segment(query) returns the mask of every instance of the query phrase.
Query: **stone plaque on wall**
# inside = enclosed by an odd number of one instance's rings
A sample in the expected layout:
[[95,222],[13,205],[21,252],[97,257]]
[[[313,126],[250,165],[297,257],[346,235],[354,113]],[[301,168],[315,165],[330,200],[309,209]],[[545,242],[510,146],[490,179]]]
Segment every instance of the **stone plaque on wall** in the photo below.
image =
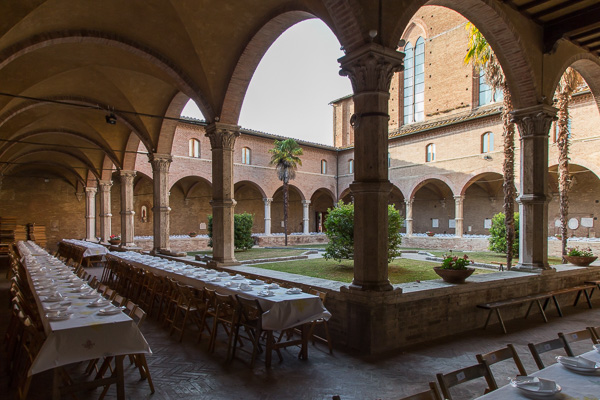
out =
[[206,223],[200,223],[199,228],[201,230],[205,230],[206,228]]
[[591,228],[593,227],[593,218],[581,218],[581,225],[582,227]]
[[492,219],[484,219],[484,228],[486,229],[490,229],[492,225]]
[[432,227],[434,228],[438,228],[439,226],[439,220],[437,219],[432,219]]
[[456,224],[455,219],[449,219],[449,228],[456,228]]

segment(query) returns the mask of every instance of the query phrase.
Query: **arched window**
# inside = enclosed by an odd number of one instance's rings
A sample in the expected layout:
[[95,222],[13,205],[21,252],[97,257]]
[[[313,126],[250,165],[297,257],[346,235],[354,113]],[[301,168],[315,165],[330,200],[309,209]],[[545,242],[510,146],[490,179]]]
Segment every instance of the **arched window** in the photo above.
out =
[[430,162],[435,161],[436,157],[435,151],[436,153],[435,144],[428,144],[426,147],[426,162]]
[[479,106],[489,104],[495,102],[499,102],[503,100],[503,94],[502,90],[498,89],[493,94],[491,87],[486,83],[485,75],[483,71],[481,71],[479,77]]
[[251,152],[250,148],[246,147],[243,147],[242,150],[242,164],[246,164],[250,165],[251,163]]
[[494,136],[492,132],[487,132],[482,135],[481,150],[482,153],[488,153],[494,151]]
[[200,141],[197,139],[193,138],[189,140],[189,157],[200,158]]
[[424,78],[425,74],[424,69],[425,62],[424,57],[424,39],[420,36],[417,40],[414,49],[411,43],[407,43],[404,48],[405,55],[404,63],[405,67],[404,74],[404,95],[403,99],[404,105],[404,124],[407,124],[424,120]]
[[326,174],[327,172],[327,161],[325,160],[321,160],[321,174]]
[[352,159],[350,159],[348,163],[349,173],[349,174],[353,174],[354,172],[354,160]]

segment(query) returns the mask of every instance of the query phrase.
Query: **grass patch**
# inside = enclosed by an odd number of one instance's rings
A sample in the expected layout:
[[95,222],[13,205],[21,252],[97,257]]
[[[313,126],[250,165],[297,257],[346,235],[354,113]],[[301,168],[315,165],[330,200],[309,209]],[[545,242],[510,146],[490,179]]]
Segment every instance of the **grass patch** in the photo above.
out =
[[[349,260],[345,260],[340,263],[334,260],[327,260],[321,259],[298,260],[263,264],[255,264],[253,267],[284,272],[313,277],[350,283],[353,278],[353,261]],[[396,259],[389,266],[389,280],[393,284],[412,282],[419,280],[423,281],[426,280],[441,279],[433,270],[435,263],[405,259]],[[488,271],[477,269],[474,274],[488,273]]]
[[[492,252],[463,252],[455,251],[454,254],[458,256],[462,256],[463,254],[467,254],[469,258],[475,262],[482,263],[490,263],[494,262],[506,264],[506,255]],[[555,265],[562,264],[561,258],[557,257],[550,257],[549,255],[548,260],[549,265]],[[444,254],[449,254],[449,251],[429,250],[425,250],[438,257],[443,257]],[[518,257],[513,260],[513,265],[516,265],[518,262]]]
[[[253,248],[245,251],[235,251],[235,258],[239,261],[243,261],[266,258],[293,256],[301,255],[305,250],[291,249],[273,249]],[[202,251],[188,252],[187,255],[190,256],[194,256],[198,254],[205,255],[212,255],[212,250]]]

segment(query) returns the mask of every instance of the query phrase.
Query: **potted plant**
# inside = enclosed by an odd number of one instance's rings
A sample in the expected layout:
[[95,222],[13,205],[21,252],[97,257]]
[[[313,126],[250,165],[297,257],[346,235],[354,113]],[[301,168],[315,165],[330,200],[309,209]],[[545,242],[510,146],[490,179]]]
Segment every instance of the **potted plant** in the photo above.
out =
[[471,275],[475,270],[473,267],[466,267],[474,261],[470,260],[466,254],[461,257],[455,256],[452,254],[448,255],[444,253],[444,258],[440,267],[434,267],[434,271],[445,281],[449,283],[464,283],[465,279]]
[[117,245],[121,243],[121,240],[120,235],[111,235],[108,241],[109,241],[109,243],[113,245]]
[[193,231],[192,231],[187,234],[191,237],[195,237],[197,236],[197,232]]
[[426,234],[431,237],[432,236],[436,235],[435,234],[435,233],[431,231],[427,231]]
[[590,248],[585,249],[581,250],[577,247],[569,248],[567,254],[565,258],[568,262],[577,266],[588,266],[599,257],[594,256]]

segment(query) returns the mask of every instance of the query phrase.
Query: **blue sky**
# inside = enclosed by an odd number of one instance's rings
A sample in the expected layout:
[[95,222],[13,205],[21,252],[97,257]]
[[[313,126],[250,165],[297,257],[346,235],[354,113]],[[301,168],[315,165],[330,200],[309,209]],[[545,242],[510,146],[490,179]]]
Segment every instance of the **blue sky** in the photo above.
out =
[[[293,138],[329,145],[333,145],[333,110],[329,103],[333,100],[353,93],[348,77],[340,77],[338,58],[344,55],[336,38],[328,27],[321,20],[313,19],[295,25],[282,34],[278,40],[274,42],[261,61],[250,83],[242,108],[239,123],[242,127]],[[194,103],[190,101],[181,115],[202,119],[202,115]]]

